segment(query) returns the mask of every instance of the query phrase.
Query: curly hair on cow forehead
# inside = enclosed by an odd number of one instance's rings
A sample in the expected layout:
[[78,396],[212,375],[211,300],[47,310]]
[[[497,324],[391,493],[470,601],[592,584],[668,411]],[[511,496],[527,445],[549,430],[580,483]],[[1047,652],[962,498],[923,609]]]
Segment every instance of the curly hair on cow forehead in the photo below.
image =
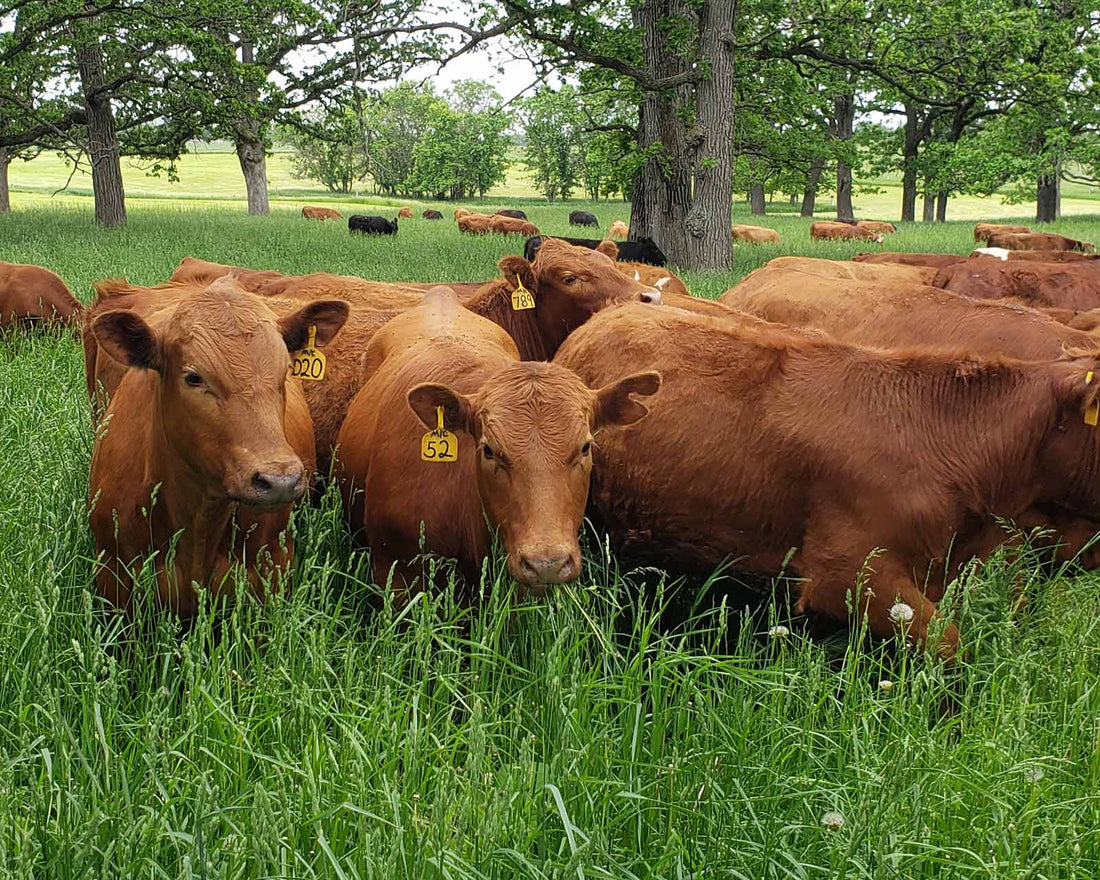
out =
[[251,337],[260,325],[274,322],[274,314],[255,296],[244,291],[232,279],[222,278],[180,304],[169,326],[173,334],[182,340],[193,336],[196,329],[201,328],[204,335],[213,334],[226,339],[239,339]]
[[520,362],[508,366],[487,379],[476,396],[477,407],[482,417],[492,425],[507,422],[538,420],[548,416],[558,419],[570,413],[587,418],[594,406],[594,394],[575,373],[549,362]]

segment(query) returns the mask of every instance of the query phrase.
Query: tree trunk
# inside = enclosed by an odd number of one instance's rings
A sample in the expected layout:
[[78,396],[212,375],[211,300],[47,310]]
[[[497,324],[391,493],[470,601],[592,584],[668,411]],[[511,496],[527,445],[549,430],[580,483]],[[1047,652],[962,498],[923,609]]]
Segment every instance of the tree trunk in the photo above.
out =
[[816,194],[825,163],[824,158],[814,158],[811,163],[803,196],[800,214],[804,217],[813,217],[816,200]]
[[116,132],[114,116],[109,93],[102,90],[105,80],[103,53],[99,42],[93,42],[78,47],[76,52],[78,69],[86,115],[87,142],[91,170],[96,223],[108,227],[117,227],[126,224],[125,200],[120,160],[120,149]]
[[[837,220],[854,220],[854,212],[852,204],[852,169],[846,161],[839,159],[837,167]],[[834,104],[836,123],[836,135],[838,140],[845,141],[850,139],[853,133],[855,105],[854,96],[849,93],[836,97]]]
[[755,184],[749,189],[748,197],[752,215],[764,215],[766,212],[765,199],[765,192],[763,184]]
[[920,139],[919,125],[916,106],[910,104],[905,104],[906,120],[904,133],[902,195],[901,221],[914,221],[917,192],[917,172],[916,163]]
[[[253,109],[254,113],[243,113],[232,120],[235,149],[245,182],[249,215],[268,215],[270,211],[269,205],[264,136],[265,125],[259,111],[259,93],[251,87],[244,93]],[[254,47],[249,41],[241,41],[241,61],[245,64],[255,64]]]
[[[695,67],[705,68],[706,76],[695,85],[644,93],[639,121],[638,145],[647,158],[635,180],[631,217],[631,235],[653,237],[675,265],[697,270],[730,268],[734,254],[728,230],[731,222],[734,106],[732,33],[739,0],[711,0],[697,7],[686,0],[646,0],[632,8],[632,20],[642,35],[643,56],[647,72],[658,78],[688,73]],[[671,18],[692,18],[697,10],[699,58],[693,60],[672,49],[664,23]]]
[[937,194],[936,205],[936,222],[946,222],[946,214],[949,192],[942,191]]
[[1043,223],[1052,222],[1058,218],[1059,189],[1059,176],[1053,172],[1040,176],[1038,181],[1037,196],[1036,222]]
[[5,150],[0,150],[0,214],[11,213],[9,182],[9,178],[8,174],[11,161],[11,154]]
[[792,208],[798,206],[799,202],[799,198],[796,193],[791,193],[789,197],[789,204]]
[[923,198],[923,205],[922,222],[933,222],[935,215],[935,193],[925,192]]

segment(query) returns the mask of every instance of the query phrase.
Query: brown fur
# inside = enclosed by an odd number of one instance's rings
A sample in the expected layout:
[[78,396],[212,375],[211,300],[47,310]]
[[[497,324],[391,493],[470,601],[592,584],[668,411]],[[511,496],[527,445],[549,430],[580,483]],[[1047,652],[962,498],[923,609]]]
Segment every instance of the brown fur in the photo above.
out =
[[990,235],[1008,233],[1028,233],[1031,231],[1029,227],[1024,225],[981,223],[977,223],[974,228],[973,237],[975,242],[984,241],[988,241]]
[[742,224],[731,224],[731,236],[734,241],[750,244],[781,243],[781,238],[778,232],[771,228]]
[[45,268],[33,265],[0,262],[0,329],[25,323],[50,322],[78,325],[83,311],[83,306],[74,296],[59,276]]
[[398,217],[402,219],[411,219],[414,217],[414,213],[411,207],[406,206],[401,208],[398,213]]
[[1008,250],[1049,251],[1067,251],[1090,252],[1095,250],[1095,246],[1091,243],[1075,240],[1055,233],[1030,233],[992,233],[987,238],[988,246],[1004,248]]
[[1100,307],[1100,273],[1092,262],[1047,263],[1027,261],[1003,261],[978,257],[946,267],[938,272],[934,280],[934,285],[958,294],[981,299],[1013,297],[1036,307],[1059,308],[1079,310]]
[[[599,437],[591,495],[593,506],[620,546],[649,554],[673,570],[706,572],[729,560],[739,569],[773,576],[784,570],[798,578],[798,608],[846,621],[849,595],[860,584],[854,603],[879,638],[898,632],[889,610],[899,600],[915,610],[908,637],[923,643],[946,584],[971,557],[983,558],[1005,539],[996,517],[1014,518],[1045,504],[1095,520],[1100,514],[1100,449],[1097,432],[1082,420],[1100,388],[1085,384],[1085,372],[1098,368],[1095,358],[1042,363],[974,359],[965,353],[928,350],[879,351],[811,339],[786,331],[658,309],[626,306],[600,314],[570,337],[555,359],[591,384],[625,370],[656,369],[664,376],[660,404],[630,435],[610,430]],[[936,648],[948,658],[957,651],[958,631],[948,624]]]
[[891,234],[897,231],[895,225],[889,222],[868,220],[859,220],[856,224],[858,228],[867,230],[874,233]]
[[761,269],[789,269],[828,278],[895,283],[930,284],[936,275],[935,269],[928,267],[893,264],[868,264],[864,262],[820,259],[814,258],[789,256],[772,259]]
[[497,214],[489,218],[489,229],[493,232],[506,235],[513,234],[520,234],[526,237],[540,234],[538,227],[528,221]]
[[815,240],[864,240],[881,241],[881,233],[876,233],[845,223],[829,221],[814,221],[811,226],[811,238]]
[[[345,506],[351,527],[371,547],[375,581],[384,585],[394,565],[394,585],[399,603],[425,584],[412,560],[420,554],[421,528],[429,549],[456,559],[468,583],[476,585],[480,567],[492,544],[489,526],[499,530],[512,575],[529,590],[575,579],[581,571],[579,535],[591,470],[591,435],[604,425],[637,421],[647,410],[629,398],[630,392],[653,394],[660,378],[652,374],[630,377],[594,393],[566,369],[547,363],[521,363],[514,342],[498,326],[462,308],[452,291],[436,287],[421,306],[402,313],[376,334],[366,352],[372,375],[351,404],[339,437]],[[426,463],[420,460],[421,435],[436,427],[436,405],[444,408],[444,426],[458,437],[458,461],[451,463]]]
[[341,219],[342,215],[334,209],[324,207],[310,206],[304,206],[302,210],[302,216],[307,219],[316,219],[320,220],[331,219]]
[[629,237],[629,228],[628,224],[622,221],[616,220],[610,225],[607,238],[623,240]]
[[[297,381],[289,378],[289,349],[303,346],[308,324],[316,323],[321,344],[338,331],[348,312],[345,303],[314,303],[279,320],[263,302],[228,279],[179,295],[155,327],[122,305],[124,294],[89,315],[89,327],[102,349],[127,366],[95,438],[90,475],[90,521],[102,565],[96,574],[100,592],[119,607],[129,609],[134,585],[131,573],[151,549],[156,552],[157,598],[187,620],[198,610],[194,582],[209,587],[215,597],[233,588],[232,569],[245,559],[253,592],[263,599],[264,575],[286,570],[293,560],[293,543],[285,531],[293,501],[304,491],[316,462],[308,408]],[[289,481],[276,495],[264,488],[261,479]],[[188,376],[201,376],[198,388],[187,383]],[[174,541],[172,565],[166,555]]]
[[967,257],[947,254],[907,253],[903,252],[884,252],[882,253],[862,253],[852,258],[853,262],[877,264],[884,263],[935,268],[939,269],[967,259]]
[[484,214],[469,212],[467,211],[461,215],[457,215],[458,226],[460,231],[467,234],[486,234],[492,231],[492,216]]
[[617,261],[615,265],[619,271],[628,277],[644,285],[661,291],[662,295],[666,293],[691,296],[690,292],[681,278],[665,268],[636,262]]

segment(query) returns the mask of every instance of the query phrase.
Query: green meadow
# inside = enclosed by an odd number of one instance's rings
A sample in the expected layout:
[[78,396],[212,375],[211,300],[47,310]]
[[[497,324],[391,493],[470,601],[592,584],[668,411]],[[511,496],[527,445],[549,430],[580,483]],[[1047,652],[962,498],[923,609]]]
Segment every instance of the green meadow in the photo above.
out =
[[[79,341],[71,335],[11,332],[0,338],[0,874],[24,878],[530,878],[534,880],[824,880],[834,878],[1092,878],[1100,874],[1100,577],[1028,552],[970,566],[945,602],[960,622],[966,654],[953,672],[919,652],[874,643],[858,628],[833,633],[793,615],[785,586],[752,593],[720,571],[706,581],[685,581],[611,557],[601,536],[586,532],[584,575],[540,603],[518,600],[498,558],[487,567],[477,614],[457,606],[449,592],[396,610],[371,580],[365,555],[350,544],[334,495],[296,512],[297,563],[291,592],[260,607],[242,597],[227,610],[211,609],[185,634],[167,613],[143,606],[129,625],[104,606],[93,589],[94,551],[87,524],[87,475],[92,438]],[[162,281],[184,255],[293,273],[323,270],[389,280],[474,281],[493,277],[497,259],[522,247],[522,239],[460,237],[446,204],[444,221],[403,220],[396,238],[353,238],[342,224],[306,222],[285,190],[268,218],[247,217],[225,172],[177,196],[155,189],[129,199],[130,223],[119,231],[94,228],[89,198],[48,196],[49,181],[26,183],[30,165],[12,170],[15,213],[0,218],[0,259],[49,266],[86,302],[96,279],[125,275],[138,284]],[[870,248],[968,253],[973,222],[904,226],[883,245],[810,242],[807,220],[779,212],[762,219],[782,233],[782,245],[738,248],[731,273],[684,275],[695,293],[714,297],[760,263],[785,253],[842,258]],[[517,191],[512,197],[546,233],[566,233],[569,209],[592,209],[605,226],[630,214],[622,202],[546,206]],[[1053,228],[1090,242],[1100,239],[1100,205],[1067,217]],[[340,209],[389,212],[393,205],[364,198]]]

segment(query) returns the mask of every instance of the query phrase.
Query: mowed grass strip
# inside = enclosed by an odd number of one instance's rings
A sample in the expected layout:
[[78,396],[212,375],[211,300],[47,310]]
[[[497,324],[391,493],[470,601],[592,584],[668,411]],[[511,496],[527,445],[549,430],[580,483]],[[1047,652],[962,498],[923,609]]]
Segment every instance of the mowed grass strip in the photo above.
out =
[[[746,617],[735,599],[721,600],[727,581],[683,584],[623,568],[589,535],[584,577],[543,604],[516,603],[497,559],[487,567],[485,610],[474,616],[445,596],[397,612],[371,587],[365,557],[351,548],[334,496],[295,515],[299,552],[293,592],[260,608],[242,599],[228,614],[208,613],[184,636],[166,614],[144,607],[129,631],[96,598],[85,510],[91,437],[78,343],[72,336],[38,333],[0,337],[0,826],[2,873],[20,877],[700,878],[1093,877],[1100,873],[1100,643],[1097,576],[1045,568],[1034,554],[971,568],[948,603],[958,610],[968,654],[954,675],[917,653],[871,645],[861,632],[810,636],[781,601],[756,600]],[[460,237],[452,222],[404,221],[397,239],[365,239],[282,212],[268,219],[164,205],[135,207],[124,231],[97,230],[85,208],[27,211],[0,219],[0,259],[48,265],[87,300],[92,280],[125,274],[141,284],[161,281],[184,255],[293,272],[322,270],[401,280],[481,280],[520,240]],[[780,252],[842,257],[874,246],[810,243],[805,220],[766,217],[785,238],[781,247],[738,248],[734,273],[689,277],[698,292],[711,295]],[[972,246],[969,224],[903,228],[884,247],[964,253]],[[675,632],[656,625],[672,594],[697,613]],[[568,232],[565,207],[535,207],[531,219],[550,232]],[[1067,234],[1096,241],[1100,219],[1057,223]]]

